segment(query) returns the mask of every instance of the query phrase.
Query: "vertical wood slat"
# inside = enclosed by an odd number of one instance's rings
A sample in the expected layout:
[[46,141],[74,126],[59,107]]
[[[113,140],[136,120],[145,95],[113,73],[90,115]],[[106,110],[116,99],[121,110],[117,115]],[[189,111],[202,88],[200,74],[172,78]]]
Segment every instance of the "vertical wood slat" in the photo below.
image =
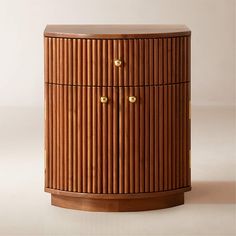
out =
[[150,85],[149,94],[149,119],[149,137],[150,135],[149,142],[149,168],[150,170],[149,175],[150,173],[149,180],[150,185],[149,187],[149,191],[152,192],[154,191],[154,166],[155,168],[154,159],[154,137],[155,139],[154,132],[154,86],[153,88],[154,80],[154,41],[153,39],[149,39],[149,67],[147,68],[149,71],[149,82],[151,86]]
[[[113,89],[111,88],[112,89],[108,89],[108,101],[109,101],[107,110],[108,109],[107,114],[108,112],[107,119],[107,145],[108,149],[107,158],[108,172],[107,176],[108,180],[108,193],[113,193],[113,108],[114,104],[113,99]],[[111,68],[109,68],[108,75],[109,79],[107,80],[111,80],[112,73]]]
[[[134,193],[135,185],[135,178],[134,180],[135,174],[135,161],[134,157],[135,143],[134,144],[135,138],[134,134],[135,132],[135,116],[134,111],[136,106],[138,106],[137,101],[135,102],[137,103],[129,103],[129,146],[130,144],[129,151],[129,155],[125,158],[129,158],[129,174],[130,172],[129,179],[129,193]],[[133,87],[129,87],[129,95],[127,96],[133,96],[137,97],[136,95]],[[130,67],[130,78],[132,81],[133,83],[133,68],[131,69]],[[133,61],[132,64],[133,66]],[[127,97],[126,99],[128,100]]]
[[163,121],[164,128],[163,126],[164,137],[163,144],[164,148],[163,149],[164,167],[163,172],[164,170],[164,190],[168,190],[168,154],[168,86],[164,86],[163,93],[164,98],[163,105],[164,105],[163,112],[164,117],[163,118],[164,123]]
[[125,151],[124,147],[125,143],[124,139],[125,137],[125,125],[124,108],[125,104],[124,99],[124,88],[119,88],[119,121],[118,119],[119,125],[119,145],[118,143],[119,151],[119,158],[118,156],[119,162],[119,193],[124,193],[124,180],[125,172],[124,161]]
[[[123,91],[124,95],[123,100],[124,98],[123,106],[124,106],[123,110],[124,114],[123,118],[124,120],[123,129],[124,127],[123,138],[123,143],[124,147],[123,152],[124,158],[123,162],[124,166],[124,193],[129,193],[130,191],[130,162],[130,141],[129,136],[130,128],[129,119],[130,121],[129,110],[129,105],[128,97],[130,96],[129,91],[129,87],[125,87],[123,88],[124,92]],[[132,62],[129,54],[132,46],[131,45],[131,40],[125,40],[123,44],[124,52],[123,54],[124,62],[123,68],[124,72],[122,77],[122,74],[119,80],[121,79],[122,81],[119,85],[129,84],[130,74],[128,73],[131,73]]]
[[132,85],[136,86],[139,85],[139,59],[140,55],[139,46],[139,42],[137,38],[135,41],[134,39],[134,55],[133,53],[134,57],[134,84]]
[[[107,193],[108,189],[108,152],[107,139],[108,137],[107,130],[108,116],[107,118],[108,111],[107,113],[108,109],[107,107],[108,105],[111,101],[108,100],[108,104],[103,104],[102,109],[102,133],[103,131],[102,140],[102,167],[103,179],[102,183],[103,187],[103,193]],[[103,84],[106,86],[107,84],[108,77],[107,58],[107,41],[105,40],[103,40],[102,49],[102,54],[103,62],[102,78]],[[107,87],[104,87],[102,89],[102,96],[106,96],[107,98],[108,94]]]
[[45,139],[44,143],[45,147],[44,153],[45,157],[45,164],[44,162],[45,167],[44,171],[45,181],[45,187],[51,187],[50,174],[50,161],[51,157],[50,144],[50,127],[51,129],[50,122],[50,118],[51,116],[50,111],[51,107],[49,101],[50,101],[49,96],[49,88],[47,84],[50,80],[50,70],[51,70],[50,66],[51,62],[50,63],[51,43],[51,39],[45,37],[44,40],[44,80],[45,84],[44,89],[44,110],[45,108],[44,115],[44,122],[45,127],[44,129],[45,135]]
[[156,85],[154,88],[154,98],[153,98],[155,102],[154,103],[154,141],[154,163],[155,161],[154,170],[154,190],[155,192],[159,191],[159,167],[160,163],[159,148],[159,121],[160,117],[159,110],[159,89]]
[[140,192],[145,192],[145,150],[144,146],[145,140],[145,129],[144,131],[145,123],[145,102],[144,95],[145,97],[145,92],[143,87],[140,87],[140,101],[139,105],[140,107],[139,111],[140,121],[140,140],[139,144],[140,158],[140,165],[139,163],[140,169]]
[[73,110],[73,89],[70,85],[70,87],[68,87],[68,191],[72,191],[73,177],[72,167],[73,159],[73,145],[72,141],[73,129]]
[[108,70],[108,86],[113,86],[113,66],[114,68],[112,61],[113,63],[113,42],[112,40],[108,40],[107,45],[108,43],[107,48],[108,57],[107,55],[108,60],[107,64]]
[[[102,95],[102,89],[101,87],[97,89],[97,98],[98,96],[97,103],[97,169],[97,193],[102,193],[102,137],[102,123],[101,125],[102,117],[102,104],[99,100]],[[100,74],[98,74],[98,79],[100,79]],[[99,63],[98,66],[99,68]]]
[[[50,59],[49,54],[49,42],[50,38],[45,37],[44,40],[44,81],[45,83],[49,82],[49,57]],[[47,96],[48,92],[46,90],[45,96]]]
[[162,84],[164,83],[163,76],[163,39],[161,38],[159,39],[158,40],[158,46],[159,44],[158,49],[158,73],[159,71],[158,78],[158,84]]
[[78,131],[77,124],[77,113],[78,115],[77,109],[78,105],[77,104],[77,89],[74,85],[72,88],[72,126],[72,151],[73,149],[72,157],[73,161],[72,159],[72,189],[75,193],[77,190],[77,185],[78,187],[77,180],[77,157],[78,153],[77,146],[77,129]]
[[[107,142],[108,138],[107,131],[107,110],[107,104],[103,104],[102,107],[102,134],[104,134],[100,137],[102,137],[102,177],[102,187],[103,185],[102,191],[103,193],[107,193],[108,187],[108,162],[107,157],[108,159],[108,152],[107,154],[108,149]],[[102,96],[106,96],[107,98],[107,89],[108,88],[104,87],[102,89]]]
[[[133,104],[132,103],[128,104],[128,106],[127,113],[129,115],[129,119],[127,121],[129,128],[129,135],[127,135],[129,146],[129,151],[127,157],[126,155],[126,159],[128,159],[129,166],[128,170],[129,176],[129,187],[128,192],[130,193],[134,193],[134,188],[135,182],[134,184],[135,170],[135,158],[134,154],[135,146],[134,137],[135,139],[134,133],[135,127],[134,116],[135,118],[134,110],[137,105],[138,107],[138,103],[137,102]],[[127,100],[127,104],[128,103],[128,97],[131,96],[135,96],[137,100],[137,96],[135,93],[133,85],[134,85],[134,76],[138,76],[134,70],[134,40],[129,40],[129,47],[128,45],[129,51],[128,59],[129,67],[129,72],[127,72],[127,77],[126,81],[129,81],[129,85],[132,87],[127,88],[128,94],[128,95],[125,99]]]
[[[63,101],[64,103],[64,96],[63,87],[61,86],[59,86],[59,102],[60,106],[59,110],[59,123],[60,121],[59,128],[59,135],[60,139],[59,143],[60,155],[60,189],[64,189],[64,164],[63,166],[64,158],[64,147],[63,143],[64,139],[63,131],[64,127],[64,109],[63,111],[64,106]],[[64,47],[63,40],[61,39],[59,39],[59,44],[60,50],[59,48],[60,53],[59,58],[59,80],[60,84],[63,84],[64,66]]]
[[144,145],[145,153],[145,192],[149,192],[150,190],[150,89],[151,88],[147,87],[144,92],[145,93],[144,97],[145,103],[144,102],[145,112],[145,127],[144,125],[145,139]]
[[[93,99],[92,95],[93,95],[91,86],[90,88],[89,86],[87,89],[87,138],[87,148],[86,146],[87,152],[87,191],[88,193],[92,193],[92,150],[93,146],[92,131],[92,109],[93,105],[92,103]],[[88,74],[90,74],[90,81],[91,79],[91,70],[92,69],[88,68]]]
[[[87,192],[87,88],[83,87],[82,90],[82,128],[82,167],[83,185],[82,190],[83,192]],[[83,68],[83,72],[85,68]],[[84,75],[84,72],[83,73]]]
[[[168,127],[166,131],[167,133],[167,140],[168,140],[167,144],[167,148],[168,164],[168,173],[167,171],[168,179],[168,184],[167,189],[170,190],[172,189],[172,152],[171,154],[172,146],[172,139],[171,141],[172,133],[172,124],[171,120],[172,116],[172,93],[173,89],[171,85],[168,85],[167,88],[167,100],[168,98],[167,105],[167,127]],[[169,72],[168,73],[169,75]]]
[[126,71],[127,65],[123,58],[124,58],[124,46],[126,42],[127,44],[127,41],[122,40],[118,40],[118,55],[117,59],[119,59],[124,62],[122,64],[120,67],[117,67],[118,73],[119,71],[118,84],[119,86],[123,86],[124,84],[124,80],[125,72],[123,71]]
[[177,117],[176,110],[176,86],[178,86],[174,84],[172,87],[171,94],[171,131],[171,161],[172,167],[171,165],[172,180],[171,178],[172,184],[172,189],[176,189],[176,115]]
[[56,134],[57,136],[56,130],[57,132],[56,125],[56,86],[53,86],[52,89],[52,125],[53,129],[52,136],[53,136],[52,141],[52,157],[53,161],[52,166],[53,164],[52,171],[52,186],[55,190],[57,188],[56,183],[56,177],[57,173],[56,164],[57,153],[56,142]]
[[49,169],[47,173],[48,173],[49,183],[49,188],[53,188],[53,153],[53,125],[52,120],[53,116],[53,112],[52,107],[53,109],[52,89],[52,85],[49,85],[48,88],[49,93],[48,96],[49,101],[48,102],[48,124],[49,122],[48,137],[49,142],[48,146],[49,160]]
[[77,165],[77,171],[78,169],[77,176],[77,190],[78,192],[82,192],[83,190],[83,169],[82,171],[83,166],[82,157],[83,159],[82,152],[82,145],[83,131],[82,126],[83,128],[82,119],[82,114],[81,109],[83,104],[82,103],[82,89],[79,85],[79,87],[77,87],[77,126]]
[[183,119],[182,121],[183,113],[183,87],[181,86],[179,86],[179,96],[180,94],[179,101],[179,177],[180,187],[184,186],[183,185]]
[[97,103],[98,99],[97,94],[97,90],[98,89],[94,88],[92,90],[92,132],[93,130],[92,137],[92,193],[97,193],[97,159],[98,155],[97,140],[97,126],[98,128],[97,119]]
[[56,85],[56,130],[57,128],[56,145],[57,152],[56,159],[56,167],[57,171],[56,182],[56,188],[59,189],[60,187],[60,164],[61,160],[60,147],[60,122],[59,124],[60,120],[59,118],[60,114],[60,100],[59,85]]
[[[134,93],[137,98],[137,103],[134,108],[134,131],[134,154],[134,172],[135,190],[134,188],[135,193],[141,192],[140,191],[140,149],[139,151],[140,143],[140,108],[139,104],[141,103],[140,94],[140,89],[136,87],[134,88],[135,92]],[[135,67],[136,69],[134,70],[137,70],[139,69]],[[136,71],[135,75],[136,73],[136,76],[138,72]],[[133,120],[129,121],[132,122],[133,122]]]
[[176,176],[176,188],[179,188],[180,184],[180,134],[180,124],[179,126],[180,120],[180,86],[176,86],[176,99],[175,97],[176,103],[176,119],[175,124],[176,130],[176,134],[175,138],[176,142]]
[[191,119],[190,115],[191,105],[190,95],[191,97],[190,90],[190,86],[188,83],[187,88],[187,171],[188,169],[187,178],[187,185],[190,186],[191,182],[191,162],[190,158],[191,158],[190,154],[191,150]]
[[49,96],[49,90],[47,84],[45,84],[44,87],[44,156],[44,173],[45,183],[45,187],[49,187],[49,180],[50,182],[49,175],[49,162],[50,158],[49,153],[49,144],[50,146],[49,139],[49,99],[48,94]]
[[113,145],[113,193],[118,193],[119,191],[119,158],[120,154],[119,147],[119,134],[120,136],[119,129],[119,89],[117,88],[113,88],[113,139],[112,137]]
[[[124,134],[123,138],[124,146],[124,185],[124,193],[129,193],[130,181],[130,159],[129,161],[130,155],[130,118],[129,114],[130,114],[129,110],[130,106],[128,98],[129,96],[129,89],[130,88],[126,87],[124,89],[124,112]],[[121,177],[122,179],[122,176]]]
[[159,86],[161,87],[158,87],[159,103],[158,102],[159,111],[158,109],[159,117],[159,130],[158,134],[159,155],[159,191],[163,191],[164,189],[164,113],[163,109],[164,105],[164,90],[163,86]]
[[[92,110],[93,105],[92,100],[93,102],[93,96],[92,89],[93,88],[89,87],[87,89],[87,113],[88,111],[87,118],[87,165],[87,191],[88,193],[92,193],[92,155],[93,141],[92,136],[92,115],[93,108]],[[87,40],[87,81],[88,85],[92,85],[92,42],[91,40]]]
[[187,127],[186,123],[187,119],[186,120],[187,114],[187,107],[186,109],[187,103],[187,91],[186,84],[183,84],[183,118],[182,116],[183,122],[183,186],[187,186],[187,168],[187,151],[188,153],[187,146]]
[[[149,148],[149,154],[150,158],[149,158],[150,180],[149,179],[150,184],[150,188],[149,190],[150,192],[154,192],[154,188],[155,178],[154,180],[155,174],[155,161],[154,157],[155,153],[154,154],[155,140],[155,130],[154,107],[155,103],[154,98],[155,98],[154,93],[154,86],[150,86],[149,95],[150,110],[149,121]],[[153,67],[152,69],[150,65],[150,70],[153,70]]]
[[[133,145],[132,143],[133,149],[133,156],[134,172],[133,176],[134,180],[134,192],[137,193],[140,191],[140,154],[139,150],[140,142],[140,108],[139,104],[141,103],[140,94],[140,90],[138,87],[134,87],[132,92],[135,96],[137,99],[137,101],[134,107],[135,108],[131,108],[131,114],[134,114],[132,119],[129,120],[131,124],[134,120],[134,125],[131,129],[133,133]],[[136,38],[136,40],[134,40],[134,56],[135,54],[134,60],[133,77],[134,85],[139,85],[139,42]]]

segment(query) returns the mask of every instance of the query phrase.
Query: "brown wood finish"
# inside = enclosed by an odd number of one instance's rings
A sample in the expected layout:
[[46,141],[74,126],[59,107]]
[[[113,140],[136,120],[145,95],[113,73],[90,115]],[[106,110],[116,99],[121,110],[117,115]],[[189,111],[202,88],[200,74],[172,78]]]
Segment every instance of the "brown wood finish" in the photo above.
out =
[[[177,85],[169,85],[163,88],[158,86],[136,87],[120,87],[118,93],[116,88],[104,87],[80,87],[45,84],[46,98],[55,97],[58,102],[48,104],[48,109],[54,113],[53,120],[53,131],[50,138],[54,143],[47,142],[47,149],[52,147],[52,154],[48,157],[48,161],[54,163],[52,168],[47,169],[47,180],[53,175],[53,189],[63,190],[61,177],[63,168],[68,169],[65,181],[67,191],[77,191],[77,179],[78,173],[82,172],[83,186],[83,192],[94,193],[108,193],[115,193],[113,183],[117,183],[117,174],[113,173],[113,167],[116,171],[119,159],[119,193],[134,193],[135,173],[140,179],[139,184],[140,188],[139,192],[153,192],[156,184],[156,191],[176,189],[174,182],[178,177],[174,177],[175,173],[179,173],[180,188],[187,186],[189,167],[187,163],[189,152],[187,145],[189,136],[187,128],[188,122],[188,84],[184,83]],[[64,129],[64,113],[68,113],[67,118],[68,122],[65,136],[60,135]],[[101,104],[98,99],[103,95],[108,96],[108,104]],[[130,103],[128,99],[129,95],[137,96],[137,103]],[[176,88],[180,92],[178,96],[181,102],[177,102],[172,96],[176,96]],[[100,191],[96,190],[97,172]],[[180,140],[179,149],[175,148],[177,143],[172,140]],[[81,125],[82,127],[82,145],[76,143],[81,142]],[[120,158],[112,155],[118,151]],[[60,111],[67,102],[66,110]],[[76,103],[81,103],[81,94],[83,102],[81,107]],[[174,139],[176,132],[178,126],[178,136]],[[80,151],[82,147],[82,166]],[[121,100],[114,99],[117,95]],[[156,179],[162,181],[159,185]],[[143,135],[136,136],[135,132]],[[46,113],[46,120],[50,118]],[[62,150],[69,150],[63,154]],[[45,187],[50,187],[48,182]],[[177,104],[181,104],[178,110]],[[119,114],[116,110],[119,106]],[[100,125],[100,129],[95,128]],[[97,151],[101,155],[96,155]],[[136,183],[136,189],[139,188]],[[68,96],[63,93],[67,92]]]
[[[52,193],[52,204],[68,208],[101,211],[128,211],[158,209],[183,204],[183,192],[190,190],[191,183],[190,162],[190,71],[190,31],[177,31],[172,27],[164,29],[160,26],[154,35],[146,32],[146,37],[139,37],[131,32],[124,37],[113,38],[115,31],[102,37],[88,36],[81,37],[80,30],[88,31],[94,28],[77,28],[79,37],[70,37],[69,33],[74,27],[55,27],[59,30],[52,33],[53,27],[46,28],[44,41],[45,49],[45,191]],[[119,59],[123,62],[120,67],[114,65],[115,59]],[[101,103],[100,98],[105,95],[108,99],[107,103]],[[135,96],[136,102],[129,102],[129,96]],[[155,29],[154,25],[146,31]],[[127,199],[118,198],[125,195]],[[117,27],[113,30],[122,30]]]

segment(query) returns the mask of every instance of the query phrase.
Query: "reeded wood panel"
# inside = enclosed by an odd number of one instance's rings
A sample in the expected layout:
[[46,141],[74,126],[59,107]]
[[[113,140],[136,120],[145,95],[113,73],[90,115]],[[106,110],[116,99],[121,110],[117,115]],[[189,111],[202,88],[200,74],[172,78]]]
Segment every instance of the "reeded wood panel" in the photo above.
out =
[[[190,146],[190,128],[189,111],[190,87],[189,83],[182,83],[162,86],[130,87],[122,87],[121,88],[72,86],[45,84],[45,110],[46,118],[45,122],[46,148],[46,187],[65,191],[91,193],[134,193],[167,191],[189,186],[190,182],[189,152]],[[100,103],[100,96],[108,96],[108,103]],[[129,102],[129,96],[134,96],[138,99],[134,103]]]
[[[161,38],[149,39],[128,39],[116,40],[94,39],[87,39],[55,38],[45,37],[45,82],[57,84],[100,86],[131,86],[154,85],[180,83],[190,81],[189,65],[190,57],[190,36],[184,36],[182,37]],[[114,59],[119,59],[123,62],[119,68],[114,65]]]
[[[45,84],[45,133],[46,137],[45,141],[46,155],[46,183],[45,187],[67,191],[93,193],[117,193],[119,184],[118,175],[118,148],[118,88],[97,88],[74,86],[68,86]],[[100,103],[100,96],[108,96],[109,103],[105,104]]]

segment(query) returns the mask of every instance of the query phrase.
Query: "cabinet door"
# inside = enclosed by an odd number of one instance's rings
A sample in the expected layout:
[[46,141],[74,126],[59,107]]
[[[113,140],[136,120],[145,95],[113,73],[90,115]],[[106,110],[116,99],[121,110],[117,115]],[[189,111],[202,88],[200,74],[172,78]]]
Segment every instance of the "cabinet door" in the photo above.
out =
[[[68,191],[90,193],[118,193],[118,158],[119,153],[118,146],[119,139],[118,132],[118,114],[119,110],[118,105],[118,88],[92,87],[55,85],[45,84],[45,146],[46,158],[45,162],[46,166],[45,171],[45,187],[59,190]],[[101,97],[107,97],[107,102],[102,104]]]
[[[146,192],[165,191],[185,187],[190,185],[190,165],[189,161],[190,141],[189,99],[189,83],[160,86],[132,87],[119,88],[119,107],[120,105],[119,119],[119,193],[133,193]],[[130,101],[129,98],[134,96],[136,98],[135,102]]]

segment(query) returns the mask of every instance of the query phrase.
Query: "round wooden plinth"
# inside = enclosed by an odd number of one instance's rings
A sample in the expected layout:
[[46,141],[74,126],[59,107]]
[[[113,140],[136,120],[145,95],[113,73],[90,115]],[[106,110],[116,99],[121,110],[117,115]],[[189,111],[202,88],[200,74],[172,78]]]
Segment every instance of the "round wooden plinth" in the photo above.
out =
[[61,191],[47,191],[51,193],[51,204],[55,206],[72,209],[82,210],[89,211],[112,212],[133,211],[137,211],[152,210],[173,207],[179,205],[184,204],[184,192],[190,190],[190,188],[187,188],[176,191],[171,191],[159,193],[152,193],[130,194],[72,194]]

